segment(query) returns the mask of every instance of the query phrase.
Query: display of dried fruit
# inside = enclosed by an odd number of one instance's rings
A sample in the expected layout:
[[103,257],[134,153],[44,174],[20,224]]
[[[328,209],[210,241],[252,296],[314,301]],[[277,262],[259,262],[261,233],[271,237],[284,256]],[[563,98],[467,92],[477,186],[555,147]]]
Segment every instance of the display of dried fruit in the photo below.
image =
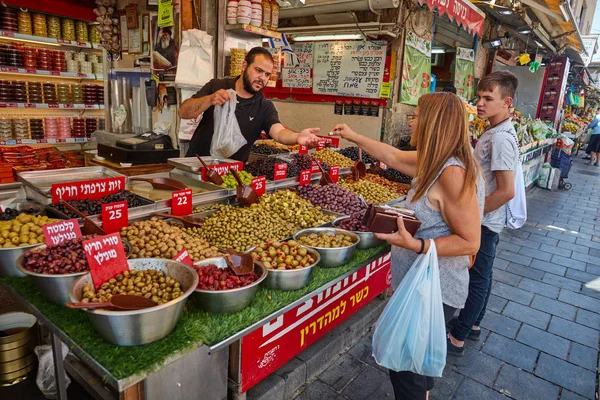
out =
[[194,266],[194,267],[198,273],[199,279],[197,289],[202,290],[215,291],[219,291],[235,289],[253,284],[260,277],[254,272],[240,276],[236,275],[231,267],[227,267],[222,269],[213,264],[210,264],[205,266]]

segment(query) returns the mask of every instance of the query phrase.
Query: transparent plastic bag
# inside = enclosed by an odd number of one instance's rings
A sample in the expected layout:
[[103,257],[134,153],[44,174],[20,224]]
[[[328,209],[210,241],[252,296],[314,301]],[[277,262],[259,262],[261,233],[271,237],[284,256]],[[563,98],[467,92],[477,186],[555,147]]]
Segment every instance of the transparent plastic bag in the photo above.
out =
[[[57,399],[57,391],[52,346],[50,345],[42,345],[36,347],[34,350],[38,358],[39,362],[38,370],[36,378],[36,384],[45,397],[51,399]],[[68,346],[61,342],[62,353],[63,361],[69,351]],[[67,374],[65,374],[66,387],[68,387],[71,381]]]
[[434,377],[441,377],[446,363],[446,333],[439,274],[437,254],[434,243],[432,239],[429,250],[426,254],[418,256],[408,272],[392,296],[378,320],[373,336],[372,346],[373,350],[373,356],[378,364],[393,371],[408,371],[422,375]]
[[212,140],[210,152],[212,157],[223,158],[228,158],[235,153],[242,147],[248,143],[242,134],[235,114],[236,104],[237,99],[235,90],[229,88],[228,92],[231,100],[222,106],[217,105],[214,109],[214,134]]

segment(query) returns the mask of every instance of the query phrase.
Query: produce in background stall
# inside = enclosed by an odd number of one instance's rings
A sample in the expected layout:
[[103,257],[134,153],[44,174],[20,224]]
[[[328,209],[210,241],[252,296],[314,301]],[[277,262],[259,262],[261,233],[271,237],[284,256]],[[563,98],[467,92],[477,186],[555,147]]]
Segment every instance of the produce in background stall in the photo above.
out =
[[[221,186],[228,189],[235,189],[237,186],[237,182],[231,172],[227,174],[220,177],[225,181]],[[244,185],[251,185],[252,180],[254,177],[252,174],[246,171],[239,171],[238,174]],[[197,210],[193,212],[198,212]]]
[[248,274],[237,276],[231,267],[222,268],[222,269],[213,264],[202,266],[192,266],[198,272],[199,278],[197,289],[203,290],[214,291],[230,290],[240,288],[252,284],[260,277],[254,272]]
[[112,295],[121,294],[125,294],[141,296],[151,300],[158,305],[164,304],[181,296],[182,292],[181,284],[171,277],[165,274],[161,271],[151,270],[145,270],[131,271],[127,270],[106,282],[101,285],[98,291],[94,292],[92,285],[88,284],[84,286],[81,302],[89,302],[93,303],[102,302],[106,302]]
[[0,245],[4,248],[11,248],[45,243],[43,231],[41,226],[56,222],[60,220],[42,216],[34,216],[26,214],[21,214],[13,220],[0,222]]
[[[126,190],[122,190],[118,192],[110,195],[98,200],[91,200],[87,199],[81,200],[66,200],[69,204],[81,212],[85,215],[94,215],[101,214],[102,210],[102,204],[106,204],[123,201],[127,201],[129,208],[139,207],[147,204],[143,199],[131,192]],[[78,218],[78,216],[62,204],[58,203],[58,204],[53,203],[48,206],[72,218]]]
[[269,242],[258,245],[251,253],[254,258],[262,262],[267,269],[288,270],[304,268],[308,267],[314,264],[316,260],[312,256],[304,246],[301,246],[296,240],[292,240],[285,242]]
[[[346,157],[347,157],[354,161],[358,161],[359,157],[359,151],[358,147],[348,147],[340,150],[339,153]],[[362,153],[363,161],[368,164],[371,164],[379,162],[378,160],[367,153],[367,152],[363,151]]]
[[268,158],[259,158],[251,162],[245,164],[244,170],[248,172],[256,177],[265,175],[268,180],[274,181],[274,168],[275,164],[287,164],[287,178],[295,177],[299,176],[299,171],[298,167],[278,158],[270,157]]
[[[307,154],[294,153],[290,155],[291,159],[288,163],[295,166],[299,170],[311,170],[312,162],[314,158]],[[325,171],[329,172],[329,165],[321,161],[321,165]]]
[[247,207],[221,206],[219,210],[206,219],[203,226],[198,232],[198,236],[215,246],[222,248],[231,248],[239,252],[243,252],[259,243],[291,237],[297,231],[305,228],[318,226],[332,221],[336,217],[324,214],[321,208],[313,206],[308,200],[303,199],[294,191],[284,190],[262,196],[257,204]]
[[398,193],[395,192],[387,187],[373,182],[369,180],[362,180],[356,181],[345,179],[340,182],[339,185],[359,195],[362,195],[365,200],[370,203],[385,203],[394,199],[398,198]]
[[408,193],[410,186],[396,182],[391,181],[381,176],[372,174],[367,174],[364,179],[368,180],[372,182],[383,186],[395,192],[400,195],[404,195]]
[[340,214],[349,215],[359,211],[365,207],[359,197],[354,193],[347,189],[345,189],[338,185],[330,184],[331,185],[321,186],[306,185],[302,186],[297,189],[301,197],[310,201],[313,205],[321,207]]
[[342,168],[349,168],[354,166],[355,162],[351,159],[331,149],[327,148],[313,153],[313,157],[321,160],[331,166],[336,165],[340,166]]
[[263,155],[286,154],[290,152],[289,151],[285,149],[275,147],[267,144],[261,143],[253,145],[253,146],[251,150],[252,153]]
[[186,248],[191,258],[195,261],[199,261],[208,258],[216,257],[221,255],[216,247],[210,245],[204,240],[198,237],[193,237],[181,228],[174,226],[163,220],[154,217],[149,220],[135,222],[131,225],[121,230],[121,237],[128,239],[133,247],[131,258],[164,258],[171,259],[176,256],[181,249]]
[[380,176],[382,176],[387,179],[391,181],[406,184],[411,184],[413,178],[398,171],[394,169],[388,167],[387,169],[381,171]]
[[7,221],[12,220],[16,218],[20,215],[23,214],[32,215],[37,213],[41,210],[31,207],[27,209],[19,211],[18,209],[7,207],[0,215],[0,221]]
[[298,240],[301,244],[313,247],[322,248],[340,248],[352,246],[355,242],[351,236],[340,234],[335,234],[322,232],[318,234],[314,233],[307,235],[299,237]]
[[362,222],[364,216],[364,212],[358,212],[360,213],[355,213],[339,222],[338,227],[347,230],[357,232],[368,232],[368,229]]

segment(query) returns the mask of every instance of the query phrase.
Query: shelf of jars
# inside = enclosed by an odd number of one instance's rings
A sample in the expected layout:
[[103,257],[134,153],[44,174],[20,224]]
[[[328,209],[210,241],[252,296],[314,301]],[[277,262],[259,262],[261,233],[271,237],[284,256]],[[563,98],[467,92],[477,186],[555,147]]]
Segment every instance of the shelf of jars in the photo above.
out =
[[281,38],[281,33],[277,31],[271,30],[266,29],[248,24],[228,24],[224,26],[226,31],[241,31],[261,36],[265,37],[274,38]]
[[82,42],[74,40],[67,40],[59,38],[54,38],[39,36],[24,34],[17,32],[2,30],[0,30],[0,37],[8,39],[15,39],[19,41],[34,44],[43,44],[58,45],[66,47],[70,47],[84,49],[91,49],[102,50],[101,45],[97,43],[86,42]]
[[56,104],[34,103],[28,103],[6,102],[0,102],[0,109],[5,108],[32,109],[49,109],[72,110],[103,110],[105,105],[101,104]]
[[30,145],[41,144],[64,144],[85,143],[93,142],[93,138],[79,137],[75,138],[71,137],[69,138],[43,139],[24,139],[0,140],[0,146]]

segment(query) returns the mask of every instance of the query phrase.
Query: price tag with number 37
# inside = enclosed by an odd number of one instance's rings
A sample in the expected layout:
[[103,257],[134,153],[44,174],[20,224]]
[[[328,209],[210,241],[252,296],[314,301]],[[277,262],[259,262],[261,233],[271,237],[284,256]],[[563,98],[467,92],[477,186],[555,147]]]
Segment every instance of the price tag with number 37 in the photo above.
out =
[[176,191],[172,192],[172,200],[171,207],[173,215],[182,216],[188,215],[192,213],[192,189],[183,189],[185,190]]

